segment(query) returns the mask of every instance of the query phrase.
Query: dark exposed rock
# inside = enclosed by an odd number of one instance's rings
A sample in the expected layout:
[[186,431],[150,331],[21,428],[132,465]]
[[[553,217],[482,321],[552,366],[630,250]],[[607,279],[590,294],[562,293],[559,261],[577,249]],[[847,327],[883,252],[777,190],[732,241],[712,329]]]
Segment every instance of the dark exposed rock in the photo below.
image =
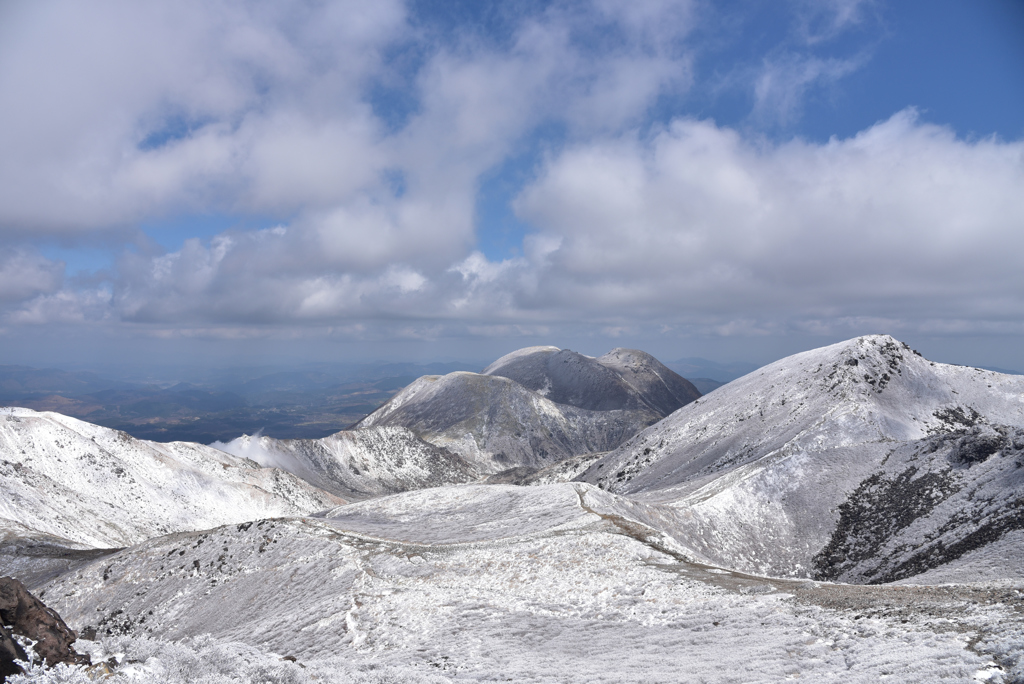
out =
[[[912,466],[898,473],[876,473],[865,479],[838,508],[839,521],[828,544],[813,560],[816,579],[850,582],[885,583],[907,579],[956,560],[973,551],[998,541],[1007,533],[1024,529],[1024,496],[1020,495],[1021,474],[1014,468],[1017,440],[1024,432],[1012,426],[979,424],[959,432],[943,432],[924,439],[909,453],[909,459],[928,471]],[[932,515],[950,497],[957,497],[957,507]],[[1004,460],[991,461],[985,468],[978,465],[1001,453]],[[974,473],[971,468],[983,470],[980,481]]]
[[983,416],[972,407],[953,406],[935,410],[933,416],[940,421],[940,425],[930,429],[929,433],[951,432],[962,433],[984,421]]
[[951,453],[951,459],[956,463],[963,464],[968,466],[985,461],[990,456],[1002,450],[1007,444],[1006,437],[990,426],[977,425],[971,428],[958,440]]
[[4,682],[7,676],[23,672],[23,670],[17,665],[15,661],[27,661],[28,657],[22,647],[13,639],[11,635],[4,626],[0,623],[0,682]]
[[37,657],[50,667],[59,663],[74,664],[89,664],[90,660],[87,655],[77,654],[72,645],[78,636],[64,622],[59,615],[30,593],[20,581],[10,577],[0,577],[0,622],[10,627],[13,634],[23,636],[35,642],[34,650]]

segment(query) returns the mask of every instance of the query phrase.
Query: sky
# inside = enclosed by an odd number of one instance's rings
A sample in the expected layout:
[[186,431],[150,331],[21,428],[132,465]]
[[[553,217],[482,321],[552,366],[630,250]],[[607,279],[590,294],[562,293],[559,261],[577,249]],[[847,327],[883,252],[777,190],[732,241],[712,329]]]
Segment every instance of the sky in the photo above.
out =
[[265,1],[0,0],[0,363],[57,366],[110,364],[492,359],[515,348],[544,343],[597,355],[618,346],[642,348],[665,360],[691,356],[758,363],[862,334],[890,333],[935,360],[1024,370],[1024,3],[1020,0],[791,0],[481,1],[477,0]]

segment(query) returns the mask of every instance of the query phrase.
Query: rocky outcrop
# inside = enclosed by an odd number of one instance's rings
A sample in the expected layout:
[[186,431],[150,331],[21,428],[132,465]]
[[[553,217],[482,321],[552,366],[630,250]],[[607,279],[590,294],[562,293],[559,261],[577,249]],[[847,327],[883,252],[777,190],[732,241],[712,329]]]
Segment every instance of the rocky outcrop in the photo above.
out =
[[5,682],[7,676],[21,673],[22,669],[17,665],[15,661],[28,661],[27,655],[21,646],[13,639],[11,635],[4,626],[0,623],[0,682]]
[[0,671],[7,675],[19,672],[13,658],[7,658],[11,652],[19,659],[25,660],[26,654],[10,636],[19,635],[34,641],[34,656],[50,667],[59,663],[72,664],[89,664],[90,660],[87,655],[78,654],[72,646],[77,636],[64,622],[59,615],[30,593],[20,581],[10,577],[0,577],[0,621],[5,627],[5,633],[0,636]]

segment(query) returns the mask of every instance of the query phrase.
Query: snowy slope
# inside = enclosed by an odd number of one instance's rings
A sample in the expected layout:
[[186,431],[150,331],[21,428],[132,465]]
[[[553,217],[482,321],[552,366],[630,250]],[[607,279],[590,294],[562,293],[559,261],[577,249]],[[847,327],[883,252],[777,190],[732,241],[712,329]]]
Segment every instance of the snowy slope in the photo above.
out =
[[[270,520],[151,539],[36,589],[77,629],[178,640],[206,632],[216,639],[246,642],[262,651],[296,657],[310,677],[318,681],[637,682],[768,682],[800,677],[805,681],[876,682],[890,675],[902,682],[971,681],[980,673],[991,673],[993,655],[1010,669],[1020,657],[1021,618],[1010,604],[1012,592],[971,607],[949,595],[935,600],[889,587],[882,598],[806,583],[768,582],[690,563],[637,519],[645,508],[583,484],[564,484],[532,488],[489,486],[450,487],[400,494],[343,507],[323,519]],[[160,663],[143,664],[155,672]]]
[[0,408],[0,533],[6,539],[18,537],[57,538],[88,547],[119,547],[169,532],[204,529],[262,517],[299,515],[334,506],[343,501],[313,487],[293,475],[240,459],[209,447],[188,443],[161,444],[135,439],[126,434],[53,413],[38,413],[29,409]]
[[593,358],[575,352],[554,347],[530,347],[515,351],[497,360],[484,370],[482,374],[507,377],[559,404],[566,404],[589,410],[626,410],[649,409],[664,417],[701,395],[693,385],[646,353],[636,350],[618,348],[599,358]]
[[358,427],[399,426],[408,428],[425,441],[457,453],[475,466],[484,475],[518,467],[537,469],[579,454],[610,450],[661,417],[651,409],[594,411],[557,403],[504,377],[462,372],[442,376],[425,376],[418,379],[361,422]]
[[241,458],[247,458],[267,467],[278,467],[300,477],[317,487],[347,499],[354,499],[446,484],[456,484],[477,479],[477,473],[465,460],[447,450],[424,442],[404,427],[369,427],[357,430],[343,431],[318,440],[279,440],[264,436],[243,436],[225,444],[216,442],[213,446]]
[[[590,467],[580,478],[610,490],[672,505],[684,514],[676,533],[696,550],[719,563],[762,573],[871,581],[902,579],[957,560],[1022,525],[1017,428],[1024,426],[1024,377],[930,362],[889,336],[868,336],[789,357],[728,384],[641,433]],[[923,555],[913,550],[922,545],[934,550]]]

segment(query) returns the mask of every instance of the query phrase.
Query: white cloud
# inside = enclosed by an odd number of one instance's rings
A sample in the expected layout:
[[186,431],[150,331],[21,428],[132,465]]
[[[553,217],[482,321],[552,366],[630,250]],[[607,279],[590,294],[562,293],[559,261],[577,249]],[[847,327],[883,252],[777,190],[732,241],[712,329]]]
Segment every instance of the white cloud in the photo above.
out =
[[554,159],[542,177],[522,194],[518,205],[522,217],[561,241],[543,274],[541,290],[559,305],[590,310],[591,315],[618,314],[686,319],[748,317],[833,318],[871,313],[921,321],[934,318],[1011,319],[1024,314],[1024,303],[1009,293],[1024,291],[1024,272],[1019,268],[1024,239],[1019,227],[1024,224],[1024,144],[989,139],[971,142],[956,139],[948,129],[919,122],[910,109],[849,139],[816,144],[796,140],[776,145],[749,143],[734,132],[700,121],[680,121],[648,141],[629,136],[577,147]]
[[[0,19],[0,90],[13,105],[0,110],[0,230],[30,235],[93,234],[174,213],[237,212],[277,216],[282,225],[267,231],[234,230],[162,255],[127,251],[102,286],[64,283],[63,266],[23,250],[0,258],[0,298],[7,304],[5,324],[117,320],[165,334],[230,339],[324,326],[339,338],[541,335],[569,325],[627,337],[644,325],[754,336],[789,328],[816,334],[874,323],[920,330],[1010,330],[1021,317],[1024,161],[1021,142],[957,139],[948,129],[921,123],[909,109],[846,140],[765,142],[705,120],[680,119],[650,133],[645,118],[663,93],[685,93],[693,80],[692,56],[685,42],[696,20],[689,2],[557,4],[518,20],[503,43],[468,34],[442,44],[411,26],[402,3],[132,3],[107,0],[87,7],[55,0],[7,7]],[[549,122],[565,128],[566,148],[552,147],[514,206],[529,227],[521,257],[493,262],[475,250],[480,178],[521,150],[524,141]],[[856,59],[825,59],[797,52],[772,52],[755,78],[755,118],[785,122],[798,118],[807,90],[838,81],[861,63]],[[861,22],[865,4],[840,0],[805,12],[804,46],[827,40]],[[372,85],[390,79],[410,84],[411,110],[400,125],[386,125],[371,103]],[[414,71],[396,74],[386,55],[397,46],[417,52]]]
[[769,58],[765,60],[754,81],[754,108],[751,115],[767,123],[790,124],[800,117],[807,91],[814,87],[826,87],[860,68],[865,60],[863,55],[847,59],[823,58],[787,53],[781,56]]
[[64,264],[48,260],[36,253],[22,249],[15,249],[0,257],[0,302],[16,302],[25,300],[41,294],[53,293],[59,289],[63,283],[64,271]]

